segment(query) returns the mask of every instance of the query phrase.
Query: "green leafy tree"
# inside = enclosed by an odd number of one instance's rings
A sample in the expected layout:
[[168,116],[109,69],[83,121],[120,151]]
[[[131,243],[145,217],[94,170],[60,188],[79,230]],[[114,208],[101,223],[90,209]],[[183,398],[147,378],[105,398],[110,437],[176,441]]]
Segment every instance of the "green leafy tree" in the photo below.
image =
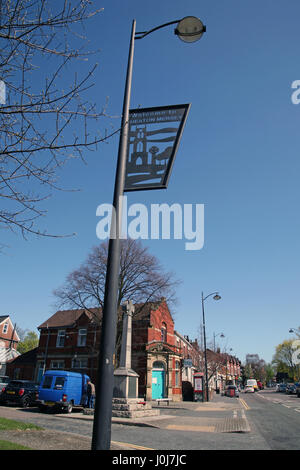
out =
[[244,370],[244,375],[245,379],[249,379],[249,378],[253,377],[253,371],[251,365],[252,364],[246,364]]
[[294,354],[295,348],[293,347],[294,339],[285,340],[280,344],[276,347],[276,351],[273,357],[272,363],[276,366],[278,372],[284,372],[289,374],[290,380],[299,379],[299,366],[294,361]]
[[22,354],[23,354],[37,347],[38,345],[39,339],[37,334],[33,331],[29,331],[25,336],[23,340],[24,341],[20,341],[17,350]]
[[266,374],[266,381],[268,382],[272,382],[274,377],[275,377],[276,373],[275,368],[273,365],[274,364],[266,364],[265,370]]

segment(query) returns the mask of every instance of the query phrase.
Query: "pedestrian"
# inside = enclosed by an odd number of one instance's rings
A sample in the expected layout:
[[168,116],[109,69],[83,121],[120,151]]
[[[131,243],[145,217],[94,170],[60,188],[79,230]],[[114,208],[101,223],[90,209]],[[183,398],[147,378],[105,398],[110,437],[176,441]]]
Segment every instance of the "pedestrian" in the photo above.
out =
[[95,394],[95,387],[93,383],[89,380],[87,382],[87,407],[90,408],[94,408]]

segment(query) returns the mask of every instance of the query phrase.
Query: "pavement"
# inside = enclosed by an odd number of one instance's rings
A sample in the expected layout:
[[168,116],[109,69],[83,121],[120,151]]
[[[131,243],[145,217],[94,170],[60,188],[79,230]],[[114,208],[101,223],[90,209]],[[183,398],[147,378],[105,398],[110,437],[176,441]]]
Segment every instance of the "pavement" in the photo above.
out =
[[[160,415],[135,418],[128,418],[112,417],[112,423],[133,426],[143,426],[171,430],[178,430],[211,433],[243,433],[250,432],[250,427],[245,414],[246,404],[242,399],[223,397],[216,394],[211,402],[174,402],[159,404],[152,402],[152,407],[160,410]],[[91,438],[86,436],[72,433],[48,430],[39,431],[0,431],[0,439],[18,443],[33,449],[44,450],[91,450]],[[93,410],[84,410],[82,411],[56,415],[64,419],[93,421]],[[151,450],[148,448],[126,443],[111,441],[111,450]]]

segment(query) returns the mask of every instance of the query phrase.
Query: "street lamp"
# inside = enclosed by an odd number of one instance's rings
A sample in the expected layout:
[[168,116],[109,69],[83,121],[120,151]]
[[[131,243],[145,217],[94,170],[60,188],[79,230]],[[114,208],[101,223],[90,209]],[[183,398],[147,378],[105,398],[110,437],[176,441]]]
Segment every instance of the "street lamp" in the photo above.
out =
[[206,397],[206,401],[209,401],[209,396],[208,375],[207,358],[206,343],[206,339],[205,322],[205,318],[204,303],[207,298],[211,296],[215,296],[212,298],[215,300],[221,300],[221,296],[217,293],[219,292],[214,292],[204,297],[203,292],[202,293],[202,306],[203,326],[204,347],[205,371],[205,379]]
[[224,338],[226,336],[222,333],[218,333],[218,334],[213,333],[213,336],[214,340],[213,338],[214,344],[214,353],[216,350],[216,346],[215,341],[216,337],[220,336],[220,338]]
[[115,217],[112,217],[111,228],[108,250],[107,267],[103,309],[101,338],[97,376],[95,409],[93,429],[92,450],[109,450],[111,438],[111,423],[114,376],[114,359],[117,316],[120,258],[120,241],[122,216],[122,197],[124,192],[126,165],[126,155],[128,144],[129,115],[134,49],[135,39],[141,39],[152,32],[172,24],[178,23],[175,32],[178,37],[186,42],[193,42],[198,40],[206,30],[201,21],[196,21],[195,17],[187,17],[180,20],[172,21],[148,31],[136,33],[136,20],[133,20],[131,34],[126,77],[119,142],[118,157],[115,180],[113,203]]

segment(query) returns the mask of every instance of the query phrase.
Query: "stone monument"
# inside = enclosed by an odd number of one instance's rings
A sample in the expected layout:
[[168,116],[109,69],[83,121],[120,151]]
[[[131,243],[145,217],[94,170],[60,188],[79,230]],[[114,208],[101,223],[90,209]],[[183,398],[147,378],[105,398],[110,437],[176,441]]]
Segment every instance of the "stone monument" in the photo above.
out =
[[123,324],[122,339],[120,361],[120,367],[114,371],[114,389],[113,396],[116,398],[138,398],[138,374],[131,369],[131,357],[132,335],[132,316],[135,309],[131,301],[127,301],[123,307]]
[[112,410],[112,416],[115,417],[132,418],[148,416],[154,416],[160,414],[159,410],[153,410],[151,404],[146,402],[142,399],[138,399],[138,375],[131,367],[132,324],[132,316],[135,309],[131,301],[126,301],[123,307],[123,326],[121,350],[120,365],[114,372],[114,384]]

